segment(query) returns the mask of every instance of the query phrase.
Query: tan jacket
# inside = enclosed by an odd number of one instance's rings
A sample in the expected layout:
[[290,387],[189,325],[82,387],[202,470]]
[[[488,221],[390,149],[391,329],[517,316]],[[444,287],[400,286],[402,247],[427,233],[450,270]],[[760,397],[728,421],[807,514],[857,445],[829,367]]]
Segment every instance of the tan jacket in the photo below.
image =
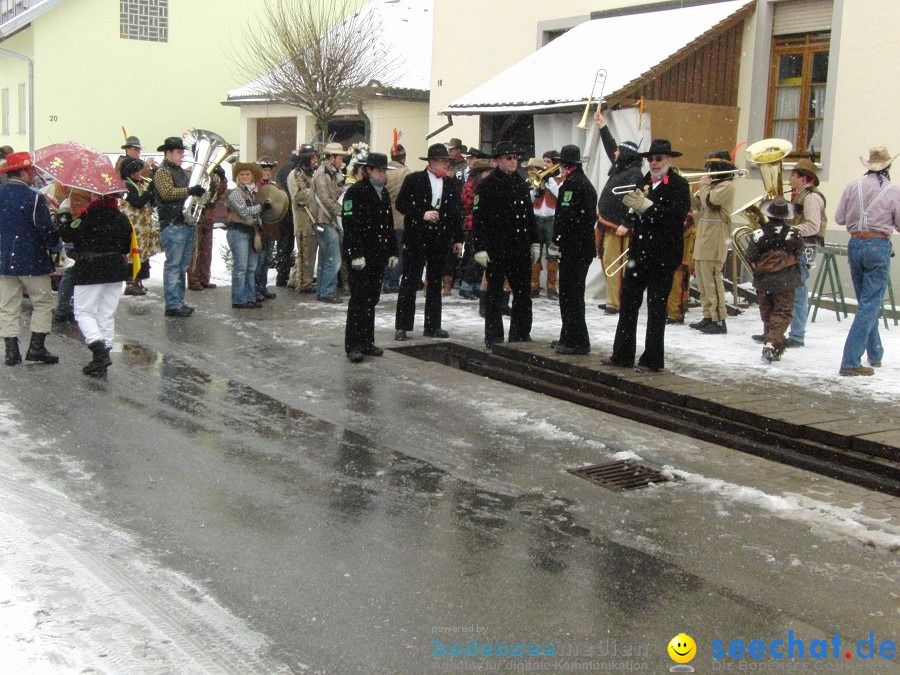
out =
[[339,199],[342,193],[341,177],[339,173],[331,164],[326,161],[317,168],[312,180],[312,195],[310,199],[310,210],[318,223],[330,223],[335,226],[341,213]]
[[725,180],[711,185],[702,185],[692,197],[692,210],[699,214],[696,218],[697,227],[693,255],[694,260],[710,261],[725,263],[731,231],[731,214],[734,208],[735,185],[733,180]]
[[392,171],[387,171],[386,176],[386,186],[391,200],[394,229],[402,230],[404,226],[404,216],[396,208],[396,200],[405,179],[412,171],[409,167],[397,161],[392,161],[387,165],[396,169]]
[[312,225],[307,211],[314,213],[311,205],[312,199],[312,177],[308,176],[303,170],[298,167],[289,173],[286,180],[287,186],[291,199],[293,218],[295,233],[299,232],[302,228],[307,228]]

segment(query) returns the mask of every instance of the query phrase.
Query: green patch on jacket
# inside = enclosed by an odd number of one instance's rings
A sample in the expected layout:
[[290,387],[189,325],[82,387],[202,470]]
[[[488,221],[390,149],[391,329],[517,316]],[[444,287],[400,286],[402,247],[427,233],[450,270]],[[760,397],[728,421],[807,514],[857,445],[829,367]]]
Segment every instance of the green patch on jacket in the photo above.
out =
[[475,195],[473,203],[473,211],[478,209],[478,206],[480,197],[479,195]]
[[561,205],[566,207],[569,206],[573,197],[573,191],[565,191],[563,197],[563,201]]
[[353,201],[351,200],[345,200],[343,206],[343,215],[352,215]]

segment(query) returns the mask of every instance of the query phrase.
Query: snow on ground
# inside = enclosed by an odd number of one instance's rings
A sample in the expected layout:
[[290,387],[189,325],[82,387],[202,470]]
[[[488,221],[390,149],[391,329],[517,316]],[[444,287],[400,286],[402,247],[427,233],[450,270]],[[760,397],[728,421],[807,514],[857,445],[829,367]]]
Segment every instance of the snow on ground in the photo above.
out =
[[40,442],[18,427],[16,410],[0,403],[0,585],[0,661],[2,672],[31,674],[171,672],[188,673],[240,672],[288,672],[284,667],[258,656],[267,642],[215,602],[206,591],[182,576],[148,561],[128,535],[106,525],[51,486],[31,467],[15,458],[30,455]]
[[[0,404],[0,564],[0,658],[5,672],[54,673],[99,672],[211,672],[246,669],[261,672],[279,672],[281,667],[258,656],[266,642],[222,608],[197,584],[146,559],[128,535],[97,520],[48,484],[32,467],[22,461],[40,441],[17,429],[15,409]],[[789,350],[780,364],[764,365],[759,360],[760,347],[749,338],[761,328],[755,306],[729,321],[727,336],[703,336],[683,325],[667,329],[667,367],[682,375],[714,382],[736,382],[746,378],[780,381],[785,379],[835,395],[837,405],[846,396],[893,402],[900,391],[900,325],[882,331],[886,359],[875,377],[844,378],[837,375],[843,343],[852,318],[837,321],[834,312],[821,311],[815,323],[808,324],[806,348]],[[824,537],[844,539],[890,551],[900,548],[900,527],[869,518],[852,508],[842,508],[800,495],[773,495],[758,489],[676,470],[682,480],[719,497],[804,523]],[[484,321],[477,314],[477,303],[461,300],[455,293],[444,304],[443,324],[455,340],[481,342]],[[279,301],[298,299],[297,325],[312,323],[343,330],[347,304],[334,306],[312,303],[313,311],[305,313],[298,297],[279,288]],[[596,299],[588,301],[587,312],[595,355],[609,355],[617,318],[598,311]],[[485,415],[499,426],[528,424],[538,438],[565,433],[550,422],[531,413],[485,409]],[[543,298],[534,301],[533,339],[547,342],[559,336],[559,306]],[[386,347],[392,337],[395,296],[383,296],[376,317],[376,336]],[[222,286],[230,286],[230,275],[220,254],[227,249],[224,230],[215,230],[212,281]],[[162,255],[152,259],[150,286],[153,299],[161,303]],[[223,318],[231,315],[227,293],[221,294]],[[689,313],[687,322],[701,318],[697,308]],[[420,293],[418,321],[420,329],[423,299]]]

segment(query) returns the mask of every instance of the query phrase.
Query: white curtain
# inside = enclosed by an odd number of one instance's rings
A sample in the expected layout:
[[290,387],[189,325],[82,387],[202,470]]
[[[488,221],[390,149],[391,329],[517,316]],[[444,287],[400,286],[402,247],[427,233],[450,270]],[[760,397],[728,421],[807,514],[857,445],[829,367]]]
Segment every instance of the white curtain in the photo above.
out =
[[774,117],[778,120],[778,118],[789,118],[773,122],[773,133],[774,137],[787,140],[796,145],[799,134],[797,119],[800,117],[801,91],[800,87],[779,87],[776,92],[776,96]]
[[[812,87],[809,113],[810,117],[824,118],[826,86],[824,85],[816,85]],[[821,153],[822,145],[823,120],[819,119],[811,121],[808,131],[808,137],[806,150],[811,153],[814,149]]]
[[[591,118],[588,131],[577,129],[583,112],[573,113],[559,113],[534,116],[535,150],[539,158],[546,151],[552,149],[560,150],[563,145],[574,144],[582,149],[582,155],[590,158],[584,166],[584,170],[599,195],[606,182],[611,163],[602,147],[599,131]],[[650,115],[645,112],[642,119],[637,106],[604,112],[604,118],[613,137],[620,143],[627,140],[637,143],[640,151],[645,151],[649,148],[652,137]],[[595,259],[589,270],[586,283],[586,300],[605,299],[605,275],[599,260]]]

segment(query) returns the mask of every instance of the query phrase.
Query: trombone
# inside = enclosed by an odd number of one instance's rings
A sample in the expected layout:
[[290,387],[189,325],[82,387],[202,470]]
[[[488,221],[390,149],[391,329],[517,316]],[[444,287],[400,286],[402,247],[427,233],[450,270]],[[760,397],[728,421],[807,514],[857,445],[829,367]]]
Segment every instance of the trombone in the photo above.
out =
[[[732,170],[691,173],[685,173],[679,174],[684,178],[697,178],[697,180],[689,181],[688,184],[691,185],[699,184],[701,182],[699,179],[706,176],[727,175],[731,175],[742,178],[749,176],[749,171],[742,169],[736,169]],[[617,195],[623,195],[629,193],[639,186],[632,184],[628,185],[618,186],[612,189],[612,194]]]
[[621,270],[625,268],[628,263],[629,248],[626,248],[619,256],[610,263],[609,267],[605,269],[605,275],[608,277],[612,277],[618,274]]
[[602,94],[607,76],[607,71],[601,67],[596,73],[595,78],[587,104],[586,104],[582,118],[576,128],[583,130],[588,130],[588,121],[590,114],[590,109],[594,99],[594,94],[598,82],[600,82],[600,88],[596,98],[598,109],[602,102]]

